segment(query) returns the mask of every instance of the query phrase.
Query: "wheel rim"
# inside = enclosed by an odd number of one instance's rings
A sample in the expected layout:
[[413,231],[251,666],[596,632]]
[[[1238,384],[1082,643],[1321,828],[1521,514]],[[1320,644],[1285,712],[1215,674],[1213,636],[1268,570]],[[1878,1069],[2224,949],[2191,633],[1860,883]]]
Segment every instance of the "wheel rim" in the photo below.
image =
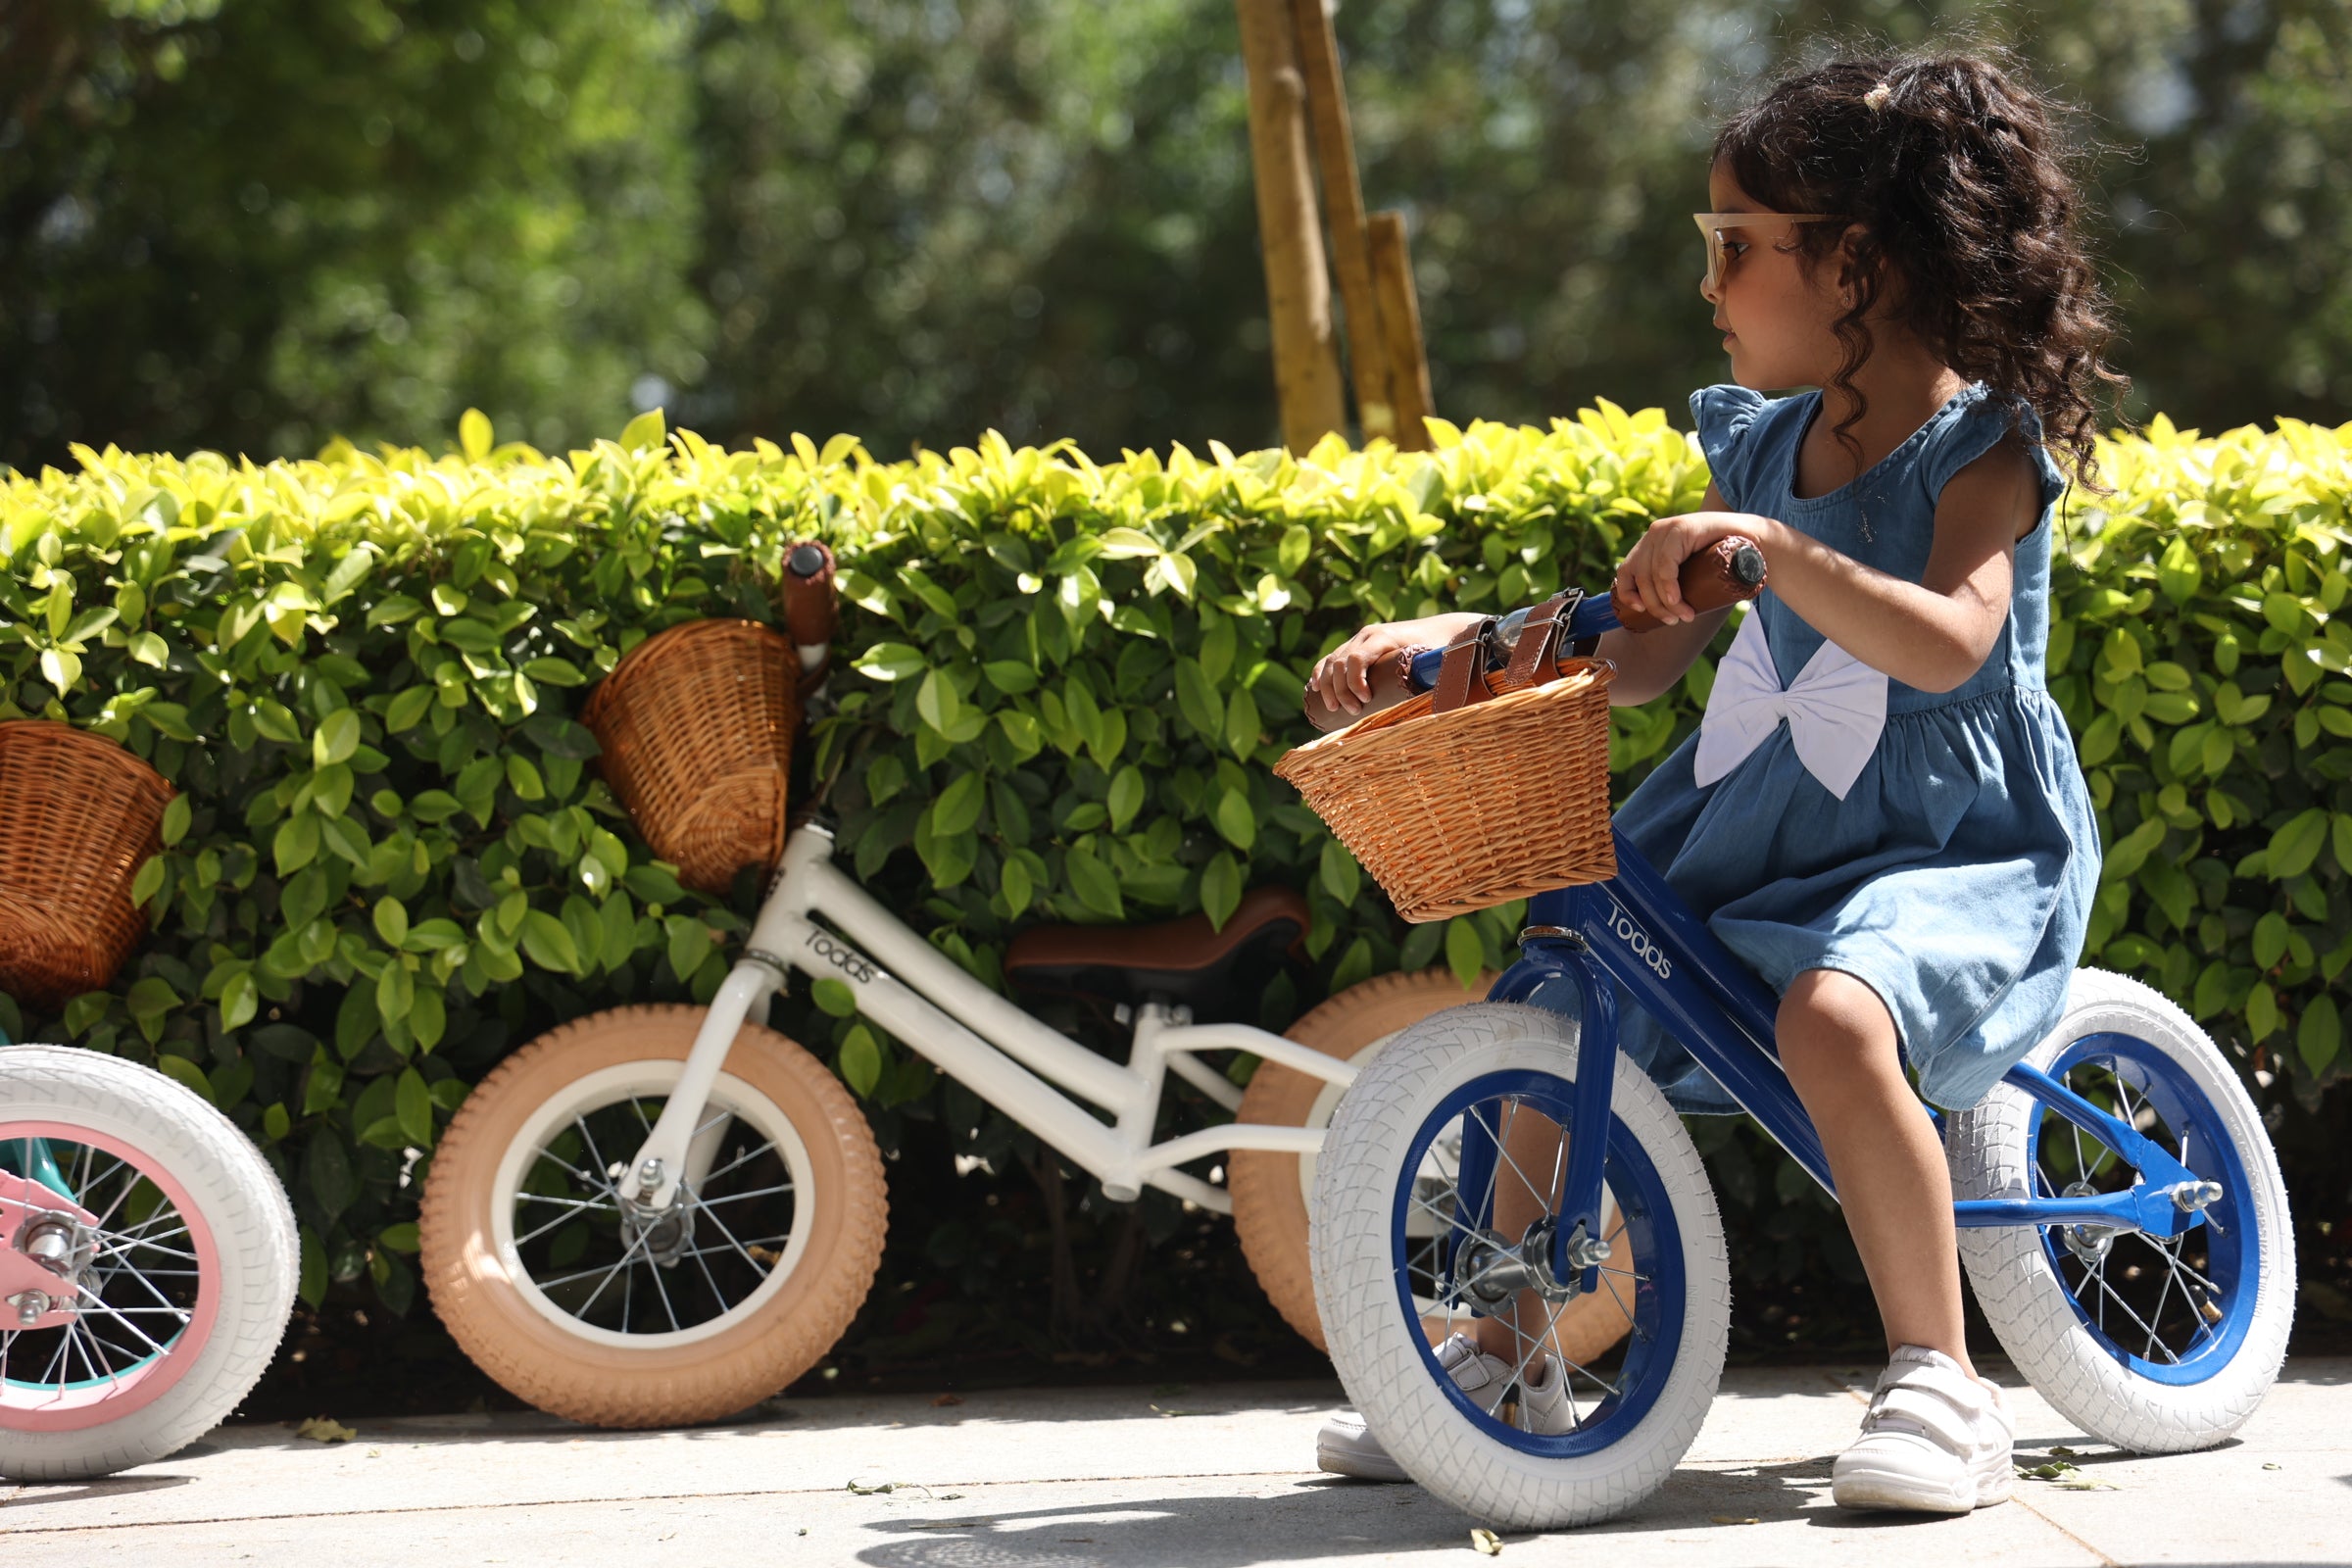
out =
[[[1622,1249],[1600,1265],[1600,1282],[1632,1319],[1630,1332],[1600,1356],[1582,1362],[1562,1360],[1573,1423],[1565,1433],[1537,1433],[1512,1423],[1517,1383],[1551,1340],[1568,1302],[1543,1305],[1547,1320],[1540,1338],[1515,1325],[1512,1381],[1482,1399],[1462,1391],[1437,1360],[1435,1343],[1453,1331],[1468,1333],[1481,1315],[1453,1283],[1446,1256],[1478,1233],[1462,1220],[1463,1208],[1441,1209],[1424,1183],[1452,1179],[1464,1131],[1473,1121],[1497,1141],[1521,1111],[1534,1111],[1563,1129],[1571,1120],[1577,1085],[1545,1072],[1517,1070],[1484,1074],[1448,1093],[1417,1128],[1400,1170],[1392,1215],[1393,1266],[1399,1309],[1417,1323],[1446,1331],[1415,1335],[1426,1371],[1473,1426],[1501,1443],[1538,1457],[1564,1458],[1595,1452],[1621,1440],[1650,1409],[1681,1351],[1685,1289],[1680,1233],[1668,1194],[1651,1160],[1620,1117],[1611,1116],[1603,1188],[1623,1220]],[[1491,1217],[1496,1191],[1517,1182],[1553,1220],[1566,1138],[1556,1140],[1548,1190],[1504,1153],[1467,1212]]]
[[53,1218],[9,1209],[20,1242],[33,1223],[72,1233],[74,1263],[46,1294],[72,1298],[76,1310],[44,1314],[31,1328],[21,1327],[15,1309],[0,1308],[0,1407],[8,1425],[30,1431],[76,1431],[122,1418],[173,1388],[210,1341],[222,1289],[220,1257],[213,1234],[181,1183],[150,1156],[112,1134],[57,1122],[18,1122],[0,1134],[0,1182],[14,1181],[11,1195]]
[[[2180,1159],[2198,1179],[2219,1183],[2223,1196],[2204,1210],[2205,1222],[2168,1241],[2135,1231],[2101,1234],[2093,1227],[2039,1226],[2043,1250],[2079,1320],[2102,1349],[2140,1377],[2177,1386],[2202,1382],[2227,1366],[2252,1325],[2260,1268],[2249,1181],[2236,1150],[2208,1092],[2164,1051],[2133,1036],[2102,1032],[2072,1043],[2050,1067],[2051,1077],[2123,1119]],[[2137,1180],[2137,1171],[2100,1141],[2035,1102],[2027,1122],[2035,1196],[2119,1192]]]
[[806,1145],[780,1106],[750,1084],[723,1072],[712,1086],[696,1137],[710,1148],[703,1178],[680,1186],[680,1198],[663,1217],[630,1212],[616,1196],[618,1175],[648,1134],[683,1069],[682,1061],[624,1062],[579,1078],[536,1110],[510,1143],[494,1178],[490,1197],[494,1246],[512,1283],[534,1311],[569,1335],[612,1348],[649,1352],[709,1340],[755,1316],[784,1289],[808,1247],[814,1217],[813,1165]]

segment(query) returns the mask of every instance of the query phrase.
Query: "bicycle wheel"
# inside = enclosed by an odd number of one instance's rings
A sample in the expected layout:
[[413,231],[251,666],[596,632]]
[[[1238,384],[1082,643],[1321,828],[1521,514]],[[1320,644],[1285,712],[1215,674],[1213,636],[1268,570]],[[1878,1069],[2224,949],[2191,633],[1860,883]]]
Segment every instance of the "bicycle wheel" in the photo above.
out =
[[[1576,1023],[1541,1008],[1489,1004],[1448,1010],[1398,1035],[1342,1099],[1318,1165],[1311,1250],[1318,1301],[1341,1381],[1376,1437],[1420,1484],[1477,1519],[1512,1528],[1555,1528],[1612,1517],[1636,1505],[1665,1481],[1697,1433],[1720,1377],[1728,1338],[1729,1279],[1720,1219],[1695,1147],[1655,1087],[1630,1062],[1617,1063],[1603,1180],[1623,1225],[1598,1272],[1599,1287],[1631,1321],[1630,1333],[1596,1358],[1562,1355],[1551,1326],[1576,1299],[1577,1276],[1555,1283],[1544,1262],[1500,1298],[1516,1303],[1514,1379],[1484,1403],[1464,1394],[1437,1363],[1427,1326],[1472,1331],[1472,1298],[1492,1290],[1512,1248],[1548,1257],[1540,1236],[1556,1215],[1567,1127],[1579,1093]],[[1525,1431],[1517,1380],[1539,1374],[1538,1354],[1560,1355],[1571,1421],[1558,1433]],[[1460,1206],[1438,1208],[1429,1193],[1430,1153],[1465,1138],[1499,1143],[1502,1154],[1456,1177]],[[1528,1171],[1511,1152],[1521,1116],[1548,1126],[1548,1167]],[[1536,1216],[1517,1237],[1496,1229],[1497,1204]],[[1411,1223],[1435,1208],[1437,1235]]]
[[[1261,1289],[1293,1328],[1320,1349],[1327,1348],[1313,1297],[1312,1274],[1307,1255],[1308,1210],[1316,1161],[1312,1155],[1236,1150],[1230,1156],[1228,1180],[1237,1238]],[[1380,975],[1340,992],[1298,1019],[1285,1037],[1332,1056],[1361,1065],[1400,1031],[1444,1009],[1482,1001],[1494,977],[1488,974],[1468,990],[1446,969]],[[1339,1087],[1268,1060],[1253,1073],[1235,1118],[1238,1123],[1327,1129],[1341,1094]]]
[[445,1135],[427,1179],[420,1228],[423,1270],[436,1311],[466,1353],[504,1387],[542,1410],[613,1428],[687,1424],[730,1414],[775,1393],[812,1365],[844,1332],[872,1284],[888,1217],[878,1147],[846,1089],[808,1053],[778,1033],[748,1023],[737,1035],[697,1130],[679,1201],[657,1213],[621,1201],[615,1186],[679,1078],[704,1011],[673,1005],[613,1008],[555,1029],[512,1055],[467,1098]]
[[[2170,1453],[2211,1446],[2234,1433],[2260,1402],[2281,1365],[2291,1319],[2296,1278],[2291,1225],[2282,1181],[2257,1110],[2220,1051],[2178,1006],[2140,983],[2106,971],[2076,970],[2061,1024],[2026,1059],[2152,1139],[2221,1192],[2200,1224],[2170,1240],[2083,1225],[1962,1229],[1961,1253],[1977,1298],[2004,1349],[2040,1394],[2084,1431],[2130,1450]],[[2104,1193],[2132,1187],[2138,1174],[2115,1152],[2005,1083],[1971,1109],[1950,1117],[1945,1143],[1957,1197],[1968,1199]]]
[[83,1049],[27,1044],[0,1050],[0,1215],[16,1244],[0,1330],[0,1475],[21,1483],[96,1477],[167,1456],[212,1429],[246,1396],[267,1368],[284,1332],[300,1272],[295,1224],[285,1193],[260,1152],[226,1117],[188,1089],[151,1069]]

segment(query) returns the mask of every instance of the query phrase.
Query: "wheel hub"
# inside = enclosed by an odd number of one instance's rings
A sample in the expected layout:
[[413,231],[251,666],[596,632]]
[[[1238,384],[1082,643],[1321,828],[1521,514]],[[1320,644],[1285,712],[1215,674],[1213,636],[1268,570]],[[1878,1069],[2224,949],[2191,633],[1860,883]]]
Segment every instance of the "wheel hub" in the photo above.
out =
[[[2104,1263],[2120,1231],[2116,1228],[2089,1224],[2061,1227],[2059,1234],[2070,1251],[2087,1266],[2098,1267]],[[2078,1180],[2065,1188],[2062,1196],[2069,1198],[2097,1197],[2097,1189],[2087,1182]]]
[[23,1289],[4,1299],[18,1329],[30,1329],[47,1319],[50,1327],[76,1313],[83,1294],[96,1294],[91,1266],[95,1253],[96,1233],[68,1214],[37,1211],[20,1228],[14,1240],[14,1249],[59,1279],[56,1289]]
[[694,1235],[693,1203],[683,1190],[667,1208],[658,1208],[634,1199],[620,1198],[621,1233],[623,1244],[664,1268],[674,1267],[692,1244]]
[[1453,1271],[1455,1292],[1491,1311],[1500,1309],[1514,1295],[1530,1289],[1548,1303],[1566,1302],[1581,1294],[1582,1269],[1598,1264],[1609,1255],[1608,1243],[1587,1241],[1580,1230],[1569,1242],[1570,1276],[1562,1280],[1553,1270],[1552,1260],[1557,1219],[1548,1215],[1532,1224],[1515,1248],[1496,1231],[1484,1231],[1458,1249]]

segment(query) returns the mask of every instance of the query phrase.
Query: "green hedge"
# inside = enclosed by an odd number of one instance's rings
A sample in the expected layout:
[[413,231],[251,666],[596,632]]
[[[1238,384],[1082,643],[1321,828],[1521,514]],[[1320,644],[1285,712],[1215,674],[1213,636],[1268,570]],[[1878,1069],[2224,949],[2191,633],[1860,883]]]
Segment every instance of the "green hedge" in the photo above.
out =
[[[646,634],[698,615],[766,617],[782,550],[810,535],[836,547],[847,608],[835,698],[804,760],[858,868],[962,964],[993,981],[1004,937],[1024,922],[1225,914],[1251,881],[1284,880],[1308,892],[1318,991],[1399,965],[1501,963],[1517,910],[1406,929],[1268,765],[1304,735],[1298,693],[1314,657],[1363,621],[1454,607],[1502,609],[1605,574],[1649,518],[1696,504],[1706,472],[1689,437],[1607,406],[1544,428],[1441,427],[1438,452],[1127,454],[1115,465],[1001,441],[884,465],[847,439],[724,453],[648,415],[614,440],[557,458],[506,444],[469,415],[458,453],[350,450],[272,466],[81,452],[81,471],[7,476],[0,495],[0,716],[64,716],[147,756],[182,792],[140,885],[159,929],[111,989],[9,1028],[153,1060],[228,1110],[286,1172],[304,1228],[307,1297],[367,1272],[391,1307],[410,1305],[417,1166],[468,1086],[510,1046],[567,1015],[622,1001],[709,996],[756,893],[746,877],[727,901],[681,891],[594,776],[594,743],[573,716],[588,685]],[[2185,437],[2163,425],[2105,449],[2114,496],[2075,495],[2050,661],[2112,843],[2088,960],[2142,973],[2193,1007],[2265,1089],[2282,1081],[2309,1102],[2347,1070],[2332,985],[2352,955],[2345,900],[2352,859],[2352,638],[2340,623],[2352,427]],[[792,998],[781,1022],[831,1058],[877,1115],[945,1115],[985,1150],[1017,1143],[1008,1127],[877,1032]],[[1670,699],[1614,714],[1611,765],[1628,785],[1692,725],[1713,667],[1703,662]],[[1263,1012],[1277,1026],[1314,996],[1278,994]]]

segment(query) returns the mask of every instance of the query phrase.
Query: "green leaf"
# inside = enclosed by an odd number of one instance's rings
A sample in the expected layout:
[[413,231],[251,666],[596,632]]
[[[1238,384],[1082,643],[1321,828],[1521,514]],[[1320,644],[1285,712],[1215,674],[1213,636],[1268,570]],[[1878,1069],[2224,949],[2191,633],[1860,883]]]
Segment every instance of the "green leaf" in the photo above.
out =
[[388,948],[399,949],[406,943],[410,930],[409,916],[403,904],[396,898],[387,895],[377,901],[372,912],[372,924]]
[[2334,1061],[2341,1049],[2342,1031],[2338,1005],[2331,996],[2323,991],[2306,1006],[2297,1031],[2297,1052],[2307,1069],[2316,1077]]
[[131,892],[131,901],[135,907],[145,907],[164,888],[168,874],[168,867],[165,859],[161,855],[150,857],[144,860],[134,877]]
[[963,704],[953,683],[940,670],[932,669],[925,674],[917,691],[916,706],[917,714],[930,728],[943,734],[955,727],[963,714]]
[[1033,899],[1035,890],[1028,867],[1018,857],[1006,858],[1002,867],[1001,886],[1009,914],[1016,918],[1028,908]]
[[2284,881],[2300,875],[2312,866],[2328,840],[2329,817],[2328,809],[2315,807],[2300,812],[2273,835],[2268,847],[2268,876],[2275,881]]
[[[184,838],[191,823],[192,809],[188,796],[175,794],[166,807],[161,823],[161,842],[167,847],[174,846]],[[134,904],[146,902],[134,894]]]
[[320,843],[319,818],[307,811],[291,816],[281,823],[273,836],[272,850],[277,875],[282,879],[313,861],[317,857]]
[[1224,735],[1225,741],[1239,759],[1247,761],[1256,749],[1262,733],[1259,712],[1255,702],[1249,691],[1237,688],[1231,694],[1225,718]]
[[884,682],[896,682],[924,672],[929,667],[920,650],[903,643],[883,642],[871,646],[854,662],[851,667],[872,679]]
[[217,1103],[214,1087],[199,1065],[187,1057],[172,1054],[165,1054],[157,1056],[155,1062],[156,1068],[201,1097],[208,1102]]
[[461,416],[459,426],[461,449],[467,462],[478,464],[487,458],[493,446],[493,427],[489,418],[477,409],[469,408]]
[[237,969],[229,975],[223,986],[220,1001],[222,1029],[237,1030],[257,1016],[260,997],[257,985],[249,965]]
[[940,794],[932,808],[932,833],[940,837],[951,837],[971,831],[978,822],[984,803],[984,779],[976,771],[957,774]]
[[881,1049],[871,1031],[861,1024],[853,1027],[845,1037],[839,1053],[838,1067],[844,1082],[861,1098],[871,1094],[880,1077],[882,1065]]
[[1445,942],[1445,951],[1448,966],[1458,981],[1466,988],[1474,984],[1484,966],[1484,947],[1473,918],[1458,917],[1447,921]]
[[584,685],[588,679],[570,660],[555,657],[538,657],[525,661],[521,671],[533,681],[546,685],[570,688]]
[[1121,768],[1110,782],[1106,802],[1109,824],[1113,831],[1123,832],[1145,803],[1146,785],[1140,767],[1131,763]]
[[1069,850],[1064,858],[1065,870],[1074,892],[1087,908],[1114,919],[1124,918],[1123,902],[1116,877],[1090,849],[1081,844]]
[[304,1179],[313,1199],[330,1222],[345,1211],[357,1196],[357,1185],[351,1170],[349,1156],[340,1138],[330,1128],[319,1128],[311,1135],[304,1163]]
[[656,407],[632,418],[624,427],[618,443],[622,449],[633,454],[662,446],[667,438],[662,410]]
[[1019,695],[1035,690],[1039,683],[1037,672],[1031,666],[1012,661],[991,661],[982,665],[983,672],[991,685],[1006,695]]
[[315,765],[321,768],[350,760],[357,751],[361,738],[361,722],[358,710],[346,708],[325,715],[313,737],[313,755]]
[[1247,852],[1252,847],[1256,836],[1256,818],[1247,797],[1238,791],[1226,790],[1218,797],[1213,813],[1213,819],[1221,835],[1238,849]]
[[408,1017],[408,1029],[417,1049],[428,1054],[434,1050],[445,1036],[447,1024],[446,1004],[442,990],[432,983],[416,986]]
[[1229,853],[1220,850],[1204,866],[1201,873],[1201,898],[1202,907],[1214,929],[1220,930],[1238,907],[1243,895],[1243,879],[1239,864]]
[[1360,866],[1356,859],[1341,842],[1334,838],[1325,841],[1319,859],[1318,874],[1323,886],[1344,906],[1353,906],[1360,887]]
[[1186,722],[1197,735],[1214,745],[1222,736],[1227,716],[1225,706],[1220,701],[1213,685],[1197,661],[1187,658],[1176,660],[1174,679],[1179,710]]
[[670,914],[665,921],[667,957],[673,974],[683,980],[695,975],[714,945],[709,928],[698,918],[684,914]]
[[813,1001],[825,1012],[836,1017],[851,1017],[857,1015],[858,1008],[858,999],[852,987],[845,982],[831,977],[819,977],[812,984]]
[[395,1100],[395,1114],[401,1131],[415,1145],[430,1148],[433,1136],[433,1103],[425,1081],[416,1068],[410,1066],[400,1073]]
[[581,970],[580,955],[570,932],[560,918],[544,910],[533,908],[524,913],[519,934],[521,948],[536,965],[553,972],[575,974]]
[[1160,547],[1147,534],[1130,526],[1114,526],[1095,536],[1100,546],[1102,559],[1115,560],[1142,558],[1157,558],[1161,553]]
[[404,1030],[413,1005],[415,991],[413,977],[404,965],[397,960],[387,964],[377,978],[375,988],[375,1000],[379,1020],[386,1025],[398,1024]]

